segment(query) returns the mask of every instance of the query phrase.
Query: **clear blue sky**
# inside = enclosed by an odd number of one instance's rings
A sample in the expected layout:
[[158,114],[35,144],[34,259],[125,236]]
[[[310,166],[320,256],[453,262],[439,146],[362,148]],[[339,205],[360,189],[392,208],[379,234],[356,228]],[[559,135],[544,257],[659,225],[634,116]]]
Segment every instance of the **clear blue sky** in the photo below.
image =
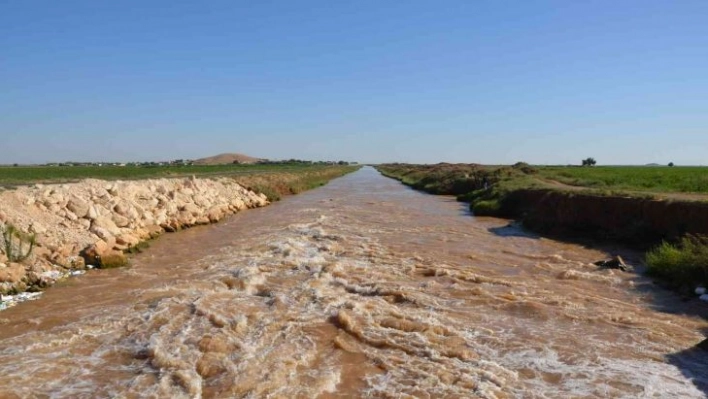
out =
[[365,162],[453,162],[566,164],[592,155],[601,164],[642,164],[647,163],[708,164],[708,0],[572,1],[267,1],[58,1],[0,0],[0,163],[30,163],[70,160],[157,160],[208,156],[223,152],[240,152],[259,157],[346,160]]

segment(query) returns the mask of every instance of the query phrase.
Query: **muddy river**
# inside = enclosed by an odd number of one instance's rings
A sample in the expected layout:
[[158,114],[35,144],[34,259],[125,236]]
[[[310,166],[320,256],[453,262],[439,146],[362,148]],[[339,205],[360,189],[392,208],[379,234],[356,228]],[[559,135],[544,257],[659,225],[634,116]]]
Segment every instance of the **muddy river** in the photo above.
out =
[[708,390],[708,353],[696,347],[707,328],[705,305],[695,300],[686,302],[637,275],[614,270],[600,270],[591,263],[619,253],[638,266],[639,256],[626,250],[565,243],[534,236],[506,220],[474,217],[455,199],[421,194],[382,176],[370,167],[268,207],[240,213],[217,225],[195,228],[160,238],[127,269],[94,271],[49,289],[42,298],[0,312],[0,398],[150,398],[347,398],[351,397],[434,398],[702,398]]

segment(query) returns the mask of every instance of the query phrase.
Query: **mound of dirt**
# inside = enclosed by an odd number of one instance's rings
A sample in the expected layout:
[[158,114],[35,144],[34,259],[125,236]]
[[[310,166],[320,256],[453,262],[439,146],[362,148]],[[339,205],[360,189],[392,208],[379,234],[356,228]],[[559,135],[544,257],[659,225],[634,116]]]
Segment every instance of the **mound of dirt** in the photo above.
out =
[[262,159],[247,156],[243,154],[235,153],[225,153],[214,156],[203,158],[194,161],[194,164],[199,165],[208,165],[229,164],[236,163],[234,162],[247,164],[250,163],[254,163]]

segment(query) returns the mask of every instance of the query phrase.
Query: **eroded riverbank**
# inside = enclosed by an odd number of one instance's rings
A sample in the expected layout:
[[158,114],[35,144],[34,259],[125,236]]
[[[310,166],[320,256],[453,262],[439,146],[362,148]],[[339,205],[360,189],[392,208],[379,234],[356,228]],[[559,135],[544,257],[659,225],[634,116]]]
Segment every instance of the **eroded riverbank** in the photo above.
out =
[[[470,217],[460,202],[415,192],[366,168],[322,188],[267,207],[238,214],[224,222],[161,238],[149,251],[137,256],[131,269],[105,271],[94,278],[71,280],[48,291],[43,299],[0,313],[0,386],[8,397],[52,395],[59,397],[380,397],[544,397],[703,397],[707,385],[705,363],[693,347],[704,338],[700,332],[708,327],[702,307],[686,304],[635,275],[596,268],[591,262],[608,256],[608,252],[536,237],[499,219]],[[614,247],[631,263],[639,261],[634,253]]]

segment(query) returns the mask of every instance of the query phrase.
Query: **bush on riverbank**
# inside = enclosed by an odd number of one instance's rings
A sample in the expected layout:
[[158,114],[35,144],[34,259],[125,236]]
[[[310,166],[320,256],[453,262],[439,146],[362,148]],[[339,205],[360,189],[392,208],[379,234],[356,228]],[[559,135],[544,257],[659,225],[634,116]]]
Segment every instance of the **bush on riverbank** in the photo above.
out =
[[481,216],[495,216],[499,214],[501,207],[501,203],[497,200],[479,200],[471,204],[471,210],[474,215]]
[[708,236],[686,235],[678,242],[674,244],[665,242],[648,252],[645,257],[649,274],[666,280],[676,287],[690,287],[700,284],[708,284]]

